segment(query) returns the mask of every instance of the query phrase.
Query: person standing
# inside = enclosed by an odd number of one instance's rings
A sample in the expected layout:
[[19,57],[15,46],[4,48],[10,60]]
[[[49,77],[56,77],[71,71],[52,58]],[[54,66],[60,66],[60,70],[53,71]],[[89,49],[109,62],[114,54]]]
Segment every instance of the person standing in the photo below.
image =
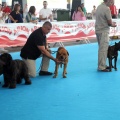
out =
[[23,10],[23,18],[25,19],[28,12],[28,6],[29,5],[25,4]]
[[75,21],[79,21],[86,20],[84,14],[84,13],[81,8],[81,6],[79,6],[76,8],[76,12],[75,10],[72,16],[72,20]]
[[110,3],[112,4],[109,6],[111,11],[111,14],[113,19],[117,18],[117,11],[116,7],[114,3],[114,0]]
[[118,9],[118,18],[120,18],[120,9]]
[[98,6],[97,10],[96,11],[96,15],[95,30],[96,35],[98,43],[99,48],[98,53],[98,70],[105,72],[109,72],[109,70],[110,72],[109,67],[106,66],[107,55],[109,43],[109,33],[110,27],[116,27],[116,23],[112,22],[112,19],[110,10],[109,5],[110,7],[110,1],[112,0],[103,0],[104,2]]
[[96,6],[94,4],[92,12],[92,19],[95,20],[96,18]]
[[84,3],[82,3],[81,6],[85,16],[87,15],[87,11],[84,5]]
[[42,54],[42,58],[41,69],[39,73],[39,75],[52,75],[52,73],[50,72],[48,72],[49,63],[50,59],[54,61],[55,62],[59,63],[59,61],[52,56],[51,57],[50,50],[48,48],[46,38],[46,34],[48,34],[52,28],[52,24],[48,21],[44,23],[42,27],[39,28],[32,33],[31,34],[28,39],[26,43],[21,50],[20,56],[22,57],[23,61],[27,64],[28,68],[28,72],[30,77],[36,77],[36,67],[35,60],[41,56]]
[[48,8],[47,7],[48,4],[47,1],[44,1],[43,4],[44,7],[40,10],[39,14],[39,18],[41,22],[50,21],[52,22],[53,20],[52,11]]

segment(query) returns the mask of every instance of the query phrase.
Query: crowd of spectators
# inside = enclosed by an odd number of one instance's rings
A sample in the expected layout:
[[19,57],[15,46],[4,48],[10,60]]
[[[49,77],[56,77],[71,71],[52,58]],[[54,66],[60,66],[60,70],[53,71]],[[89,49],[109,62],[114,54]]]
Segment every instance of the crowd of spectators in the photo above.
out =
[[22,9],[20,4],[15,4],[12,10],[11,8],[7,6],[7,3],[4,3],[3,7],[0,3],[0,23],[23,23],[23,22],[27,23],[31,22],[32,23],[36,23],[41,21],[43,22],[48,21],[52,21],[53,19],[52,10],[48,8],[47,7],[48,4],[47,1],[44,1],[43,3],[43,7],[40,11],[39,13],[39,17],[36,17],[36,7],[34,6],[30,6],[29,10],[28,11],[28,7],[26,3],[24,7],[23,5],[23,9]]
[[[52,10],[47,7],[48,5],[47,1],[44,1],[43,3],[43,7],[40,11],[39,13],[39,17],[36,17],[36,7],[34,6],[30,6],[29,10],[28,11],[28,6],[26,3],[22,8],[20,4],[15,4],[12,10],[11,8],[7,6],[7,3],[4,3],[3,7],[0,3],[0,23],[23,23],[23,22],[27,23],[31,22],[29,23],[37,23],[41,21],[42,22],[49,21],[53,21],[54,17],[54,15],[52,11]],[[72,20],[75,21],[83,21],[88,19],[92,19],[95,20],[96,18],[96,7],[97,6],[93,5],[93,10],[89,13],[87,13],[87,11],[84,5],[84,3],[80,4],[82,5],[77,6],[75,11],[73,12],[72,16]],[[112,18],[117,18],[117,15],[118,13],[115,5],[114,2],[112,2],[110,8],[112,16]]]

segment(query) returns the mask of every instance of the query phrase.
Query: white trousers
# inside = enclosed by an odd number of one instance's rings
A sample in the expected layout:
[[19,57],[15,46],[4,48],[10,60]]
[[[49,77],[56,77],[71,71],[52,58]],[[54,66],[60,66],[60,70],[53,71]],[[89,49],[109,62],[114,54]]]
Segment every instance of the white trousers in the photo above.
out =
[[106,63],[108,50],[109,42],[109,33],[105,32],[101,33],[96,33],[98,43],[99,47],[98,52],[98,70],[102,70],[106,69]]
[[[36,61],[35,60],[27,59],[22,58],[23,60],[26,64],[28,68],[28,73],[30,77],[36,77]],[[44,55],[42,57],[41,70],[42,71],[48,71],[48,70],[50,59]]]

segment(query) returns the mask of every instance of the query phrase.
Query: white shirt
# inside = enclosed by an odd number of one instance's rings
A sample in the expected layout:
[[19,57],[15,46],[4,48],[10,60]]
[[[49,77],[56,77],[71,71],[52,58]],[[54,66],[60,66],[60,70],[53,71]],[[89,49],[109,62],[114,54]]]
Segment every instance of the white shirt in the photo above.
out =
[[92,19],[96,19],[96,9],[93,9],[92,12]]
[[25,18],[28,12],[28,9],[26,7],[25,10],[23,12],[23,18]]
[[[48,17],[47,18],[51,15],[52,15],[52,13],[51,9],[48,8],[44,9],[44,8],[40,10],[39,15],[40,15],[44,18]],[[50,21],[50,19],[46,19],[48,20],[41,20],[41,22]]]

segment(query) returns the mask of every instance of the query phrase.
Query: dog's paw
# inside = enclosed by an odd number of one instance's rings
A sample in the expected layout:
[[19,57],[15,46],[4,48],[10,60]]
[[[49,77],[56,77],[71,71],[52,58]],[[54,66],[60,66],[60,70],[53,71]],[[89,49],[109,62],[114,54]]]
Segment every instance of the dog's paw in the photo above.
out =
[[56,78],[58,76],[54,75],[53,78]]
[[119,69],[115,68],[115,72],[116,71]]
[[8,84],[4,84],[2,87],[5,88],[10,86]]
[[67,78],[64,74],[63,78]]
[[31,85],[32,83],[30,80],[28,81],[27,82],[26,80],[25,85]]
[[11,85],[10,84],[9,89],[15,89],[16,87],[16,85]]
[[17,83],[17,84],[21,84],[22,82],[22,80],[18,80]]
[[112,72],[112,69],[110,69],[109,72]]

